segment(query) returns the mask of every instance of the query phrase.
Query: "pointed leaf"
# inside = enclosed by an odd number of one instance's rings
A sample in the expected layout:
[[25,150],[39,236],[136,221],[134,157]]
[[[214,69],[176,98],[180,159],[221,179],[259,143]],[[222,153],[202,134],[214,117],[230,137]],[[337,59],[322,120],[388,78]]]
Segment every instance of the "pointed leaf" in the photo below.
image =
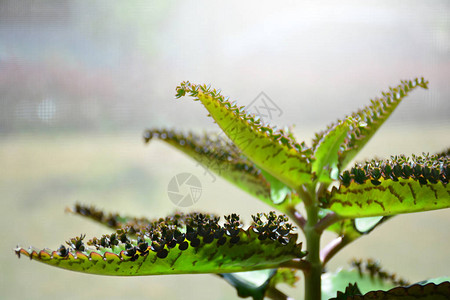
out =
[[[372,137],[381,126],[389,117],[397,107],[403,99],[407,96],[409,92],[419,87],[426,89],[428,82],[422,78],[420,79],[417,78],[412,81],[403,81],[395,88],[390,88],[389,92],[382,94],[382,98],[371,100],[372,104],[350,115],[355,119],[359,119],[368,125],[367,126],[361,127],[356,127],[349,133],[349,138],[346,142],[340,155],[340,168],[344,169],[348,164]],[[316,135],[316,137],[313,143],[313,147],[319,143],[322,138],[330,129],[328,129]],[[331,128],[335,128],[334,123],[328,127]]]
[[290,187],[296,189],[303,184],[309,184],[311,180],[309,159],[310,155],[310,150],[305,148],[304,144],[299,144],[292,140],[292,138],[281,130],[277,131],[270,127],[261,125],[260,121],[256,118],[246,114],[243,107],[238,108],[225,99],[215,90],[211,90],[204,86],[193,85],[188,82],[184,82],[177,89],[177,97],[183,96],[187,93],[201,101],[210,114],[230,139],[242,152],[247,157],[260,167]]
[[314,150],[314,159],[312,163],[312,171],[315,175],[318,181],[328,184],[337,179],[338,174],[340,173],[338,168],[339,158],[338,153],[348,133],[351,126],[357,126],[359,125],[350,118],[347,119],[339,123],[327,132],[318,142]]
[[[275,289],[278,283],[284,283],[292,286],[300,279],[295,275],[298,270],[285,268],[280,268],[274,273],[272,273],[272,269],[267,269],[258,271],[254,271],[234,273],[216,274],[219,276],[224,278],[238,290],[238,294],[242,297],[252,296],[254,299],[266,293],[267,289]],[[111,228],[115,229],[124,228],[129,228],[129,231],[135,232],[144,231],[148,224],[156,223],[160,220],[149,221],[148,219],[142,218],[126,217],[111,213],[106,213],[92,206],[84,206],[77,203],[73,209],[69,211],[91,219]],[[260,278],[264,274],[267,276],[269,285],[265,283],[258,286],[255,282],[255,278]],[[243,276],[247,280],[241,280]],[[249,285],[247,281],[254,283]],[[248,279],[246,273],[250,278]]]
[[110,228],[114,229],[118,229],[122,228],[131,227],[136,231],[139,231],[145,228],[150,224],[156,222],[157,220],[152,221],[146,218],[139,218],[127,216],[122,216],[116,213],[107,213],[103,211],[92,206],[88,206],[76,203],[73,209],[68,208],[66,211],[88,218]]
[[281,182],[271,176],[261,172],[259,168],[245,157],[237,147],[223,138],[215,137],[211,135],[198,136],[192,133],[184,134],[172,130],[160,129],[154,129],[145,131],[144,138],[147,143],[154,138],[158,138],[176,148],[194,159],[203,166],[207,171],[211,171],[223,177],[230,182],[269,205],[285,213],[286,209],[282,204],[286,197],[273,199],[272,194],[277,192],[280,188]]
[[401,278],[397,278],[397,274],[388,272],[382,268],[379,262],[372,259],[361,260],[353,259],[351,262],[352,267],[354,267],[358,272],[360,277],[368,277],[373,280],[378,279],[382,280],[393,285],[401,286],[405,286],[409,284],[409,282]]
[[[276,268],[280,264],[295,258],[304,257],[305,253],[301,252],[301,244],[296,244],[297,236],[289,233],[292,226],[285,223],[285,217],[281,216],[276,217],[274,213],[267,215],[265,221],[260,214],[253,217],[255,223],[246,230],[241,229],[241,224],[237,215],[225,216],[226,222],[222,227],[219,223],[219,218],[212,218],[208,215],[194,213],[186,215],[179,214],[162,219],[158,222],[154,222],[136,232],[136,228],[119,229],[116,233],[93,239],[85,245],[82,237],[74,238],[67,242],[69,247],[61,246],[57,251],[17,248],[16,253],[47,264],[75,271],[94,274],[131,276],[169,274],[206,273],[224,273]],[[135,234],[138,238],[132,239]]]
[[328,193],[323,201],[324,206],[344,218],[355,218],[377,216],[386,216],[398,214],[432,210],[450,207],[450,189],[448,183],[448,157],[441,157],[435,156],[414,157],[410,159],[403,156],[393,157],[386,161],[371,161],[362,166],[356,166],[350,171],[345,171],[340,177],[340,186]]

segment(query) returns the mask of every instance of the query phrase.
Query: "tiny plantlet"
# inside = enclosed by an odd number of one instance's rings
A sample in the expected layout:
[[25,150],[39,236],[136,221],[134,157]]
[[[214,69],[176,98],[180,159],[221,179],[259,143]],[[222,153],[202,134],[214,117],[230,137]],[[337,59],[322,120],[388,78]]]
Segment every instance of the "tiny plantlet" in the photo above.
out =
[[[15,251],[18,256],[24,255],[34,260],[64,269],[93,274],[126,276],[209,273],[219,276],[235,287],[240,297],[283,299],[290,298],[277,287],[282,283],[294,286],[299,281],[298,272],[304,272],[304,299],[450,299],[450,277],[444,277],[411,284],[382,269],[378,262],[370,260],[353,260],[351,269],[327,274],[325,266],[340,250],[360,237],[369,233],[382,223],[398,214],[428,211],[450,207],[449,170],[449,149],[441,153],[406,156],[402,155],[383,160],[371,160],[348,167],[351,161],[409,93],[418,88],[427,89],[427,82],[423,78],[410,81],[403,81],[366,107],[332,124],[316,135],[311,146],[298,142],[290,130],[273,128],[222,96],[218,91],[207,86],[184,82],[177,88],[176,97],[190,96],[195,101],[200,101],[225,134],[226,139],[210,134],[201,135],[165,129],[151,129],[144,133],[145,142],[158,138],[178,149],[279,212],[255,213],[249,226],[244,226],[237,214],[221,217],[213,214],[180,213],[154,220],[130,217],[104,212],[93,207],[78,204],[72,209],[74,213],[91,219],[113,229],[114,233],[87,240],[84,235],[70,239],[55,250],[16,247]],[[320,239],[325,230],[336,233],[338,238],[321,248]]]

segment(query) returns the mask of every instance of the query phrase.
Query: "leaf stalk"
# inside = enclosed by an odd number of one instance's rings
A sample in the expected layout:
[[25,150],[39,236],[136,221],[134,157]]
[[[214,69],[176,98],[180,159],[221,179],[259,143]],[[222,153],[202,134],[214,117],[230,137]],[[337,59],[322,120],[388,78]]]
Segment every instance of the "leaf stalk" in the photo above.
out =
[[328,214],[323,218],[315,225],[315,229],[317,233],[322,234],[324,230],[341,219],[336,213],[332,212]]

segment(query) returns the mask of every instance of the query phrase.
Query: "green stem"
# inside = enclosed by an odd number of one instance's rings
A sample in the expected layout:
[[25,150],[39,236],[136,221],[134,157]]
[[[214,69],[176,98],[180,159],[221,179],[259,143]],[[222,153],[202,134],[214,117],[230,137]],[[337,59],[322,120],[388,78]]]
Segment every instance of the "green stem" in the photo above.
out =
[[302,231],[304,231],[304,227],[306,223],[306,219],[296,210],[294,206],[289,206],[286,213],[289,217],[292,220],[297,224]]
[[293,259],[295,260],[288,261],[283,263],[279,265],[279,267],[286,268],[290,268],[297,269],[305,271],[304,272],[309,270],[310,269],[310,265],[309,262],[306,261],[301,259]]
[[331,225],[339,221],[340,219],[340,217],[335,213],[333,212],[328,214],[318,222],[315,226],[316,231],[320,234],[327,228]]
[[314,205],[310,205],[312,206],[306,207],[307,217],[307,222],[304,229],[306,237],[308,254],[306,259],[310,264],[310,269],[304,271],[305,279],[305,300],[321,300],[321,276],[323,267],[320,258],[320,240],[321,234],[315,230],[315,226],[319,220],[318,213],[318,208]]
[[324,267],[328,262],[329,260],[343,248],[351,242],[353,241],[351,240],[350,240],[344,236],[345,237],[339,237],[329,243],[322,251],[321,255],[321,259],[323,263]]

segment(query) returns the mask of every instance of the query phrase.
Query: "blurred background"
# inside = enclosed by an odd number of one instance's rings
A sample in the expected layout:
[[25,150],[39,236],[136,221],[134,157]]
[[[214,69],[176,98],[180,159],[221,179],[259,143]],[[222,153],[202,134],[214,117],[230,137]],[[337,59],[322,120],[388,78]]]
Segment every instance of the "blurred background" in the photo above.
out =
[[[214,179],[193,161],[157,140],[146,146],[141,138],[144,128],[172,127],[199,132],[218,130],[201,105],[188,99],[174,100],[175,88],[182,80],[211,84],[242,105],[248,105],[263,91],[280,110],[270,121],[279,126],[294,125],[297,138],[309,142],[314,134],[332,121],[360,108],[401,80],[422,76],[430,81],[429,89],[412,92],[357,158],[384,157],[391,155],[441,151],[450,145],[450,84],[450,3],[446,1],[310,1],[229,1],[222,3],[203,1],[24,1],[2,0],[0,4],[0,222],[0,266],[0,299],[78,299],[82,298],[129,299],[234,299],[236,292],[222,280],[210,275],[132,277],[126,278],[106,277],[69,272],[15,257],[13,249],[16,245],[56,248],[70,238],[85,232],[88,238],[110,232],[106,228],[63,212],[76,202],[95,205],[108,211],[140,216],[159,217],[179,209],[168,200],[167,184],[177,173],[190,172],[200,179],[203,189],[200,200],[186,211],[199,210],[224,214],[238,212],[248,221],[251,213],[270,209],[219,178]],[[411,282],[446,275],[450,269],[449,210],[397,216],[372,233],[344,249],[329,265],[329,271],[345,265],[353,257],[379,259],[386,270],[394,271]],[[301,300],[302,279],[296,289],[282,289]],[[332,238],[332,234],[324,236],[324,243]]]

